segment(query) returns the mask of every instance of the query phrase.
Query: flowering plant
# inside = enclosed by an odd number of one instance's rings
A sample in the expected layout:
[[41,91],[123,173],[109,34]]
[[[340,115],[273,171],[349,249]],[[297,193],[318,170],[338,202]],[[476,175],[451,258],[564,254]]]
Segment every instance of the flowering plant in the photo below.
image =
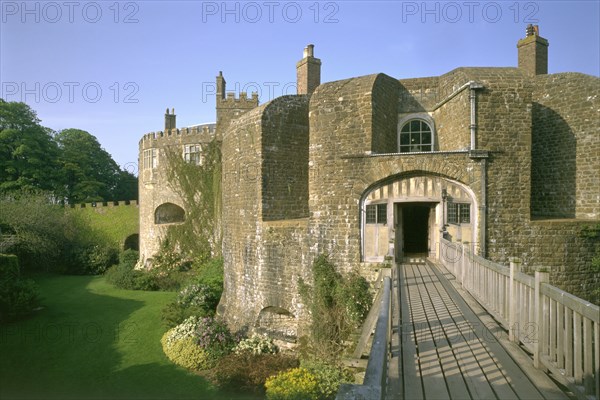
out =
[[219,358],[231,352],[237,343],[238,341],[228,328],[224,321],[218,318],[206,317],[199,321],[195,334],[198,345],[205,349],[210,355],[216,358]]
[[237,354],[249,353],[254,355],[265,354],[277,354],[279,350],[278,346],[273,343],[273,340],[265,335],[261,335],[254,333],[252,337],[240,341],[234,349],[233,351]]

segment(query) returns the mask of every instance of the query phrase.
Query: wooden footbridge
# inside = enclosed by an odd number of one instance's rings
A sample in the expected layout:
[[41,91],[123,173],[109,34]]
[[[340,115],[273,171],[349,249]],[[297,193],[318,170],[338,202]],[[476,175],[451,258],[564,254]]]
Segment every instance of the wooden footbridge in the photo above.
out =
[[368,318],[363,332],[367,334],[375,328],[363,385],[343,385],[338,394],[338,399],[554,399],[599,399],[599,327],[600,311],[598,307],[549,285],[547,273],[537,272],[535,278],[521,273],[516,260],[507,268],[471,254],[468,250],[446,241],[439,262],[421,258],[408,259],[391,269],[391,277],[385,278],[375,303],[378,308]]

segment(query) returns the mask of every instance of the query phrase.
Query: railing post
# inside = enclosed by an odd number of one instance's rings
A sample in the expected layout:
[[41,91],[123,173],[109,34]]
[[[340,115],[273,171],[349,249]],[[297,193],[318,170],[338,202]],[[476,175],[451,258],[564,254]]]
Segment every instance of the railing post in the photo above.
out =
[[461,245],[461,254],[460,267],[460,271],[457,275],[456,278],[464,288],[464,280],[465,260],[465,244]]
[[518,303],[516,282],[515,278],[516,274],[520,272],[521,266],[521,260],[513,256],[510,260],[510,269],[509,292],[509,316],[508,320],[509,324],[509,340],[515,342],[519,342],[519,328],[517,325],[517,312],[519,304]]
[[538,369],[544,369],[541,361],[542,353],[544,346],[546,333],[544,327],[543,297],[541,293],[541,284],[549,282],[549,273],[545,272],[535,271],[535,324],[535,328],[538,333],[537,339],[534,343],[534,367]]

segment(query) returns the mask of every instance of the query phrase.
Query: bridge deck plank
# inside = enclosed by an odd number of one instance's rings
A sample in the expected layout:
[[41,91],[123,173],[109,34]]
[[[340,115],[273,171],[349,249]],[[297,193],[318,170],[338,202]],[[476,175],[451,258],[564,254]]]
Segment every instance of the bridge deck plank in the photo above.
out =
[[398,266],[398,291],[400,319],[397,331],[400,347],[398,363],[402,384],[389,387],[388,398],[409,399],[517,399],[521,398],[536,399],[544,398],[502,346],[494,339],[494,335],[478,318],[443,275],[431,264],[411,262]]
[[426,399],[450,399],[445,380],[440,358],[437,351],[434,337],[436,328],[435,324],[429,325],[428,314],[434,312],[433,307],[427,300],[423,293],[423,286],[419,284],[419,279],[418,266],[409,265],[406,269],[408,282],[415,282],[414,287],[409,284],[408,291],[413,319],[414,333],[416,338],[418,357],[425,395]]
[[[430,329],[434,332],[433,336],[438,355],[438,358],[442,368],[445,381],[450,398],[457,399],[470,399],[471,397],[452,348],[448,340],[447,331],[450,326],[446,324],[451,321],[450,316],[445,308],[440,306],[440,298],[435,294],[431,295],[425,291],[425,285],[419,285],[420,290],[423,302],[427,304],[427,315],[434,316],[438,319],[432,319],[428,322]],[[423,275],[421,274],[421,281],[423,281]],[[440,310],[446,314],[440,314]]]
[[408,297],[408,285],[405,284],[406,279],[404,277],[405,272],[403,268],[399,268],[400,281],[399,285],[400,293],[401,323],[398,332],[401,338],[401,347],[402,363],[404,398],[409,399],[422,399],[424,398],[420,371],[417,356],[416,344],[414,334],[414,330]]

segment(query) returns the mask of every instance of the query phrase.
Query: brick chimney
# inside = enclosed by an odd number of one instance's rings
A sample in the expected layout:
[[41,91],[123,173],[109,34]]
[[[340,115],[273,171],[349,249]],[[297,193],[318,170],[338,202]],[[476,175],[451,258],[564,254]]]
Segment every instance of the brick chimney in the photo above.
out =
[[297,94],[307,94],[311,95],[320,83],[321,60],[314,57],[314,44],[309,44],[304,50],[303,59],[298,62],[296,66],[297,70]]
[[548,73],[548,48],[549,44],[547,40],[539,35],[539,29],[538,25],[529,24],[526,29],[526,37],[518,41],[517,45],[518,51],[518,67],[522,69],[528,74],[533,76]]
[[164,127],[165,132],[169,130],[177,128],[176,127],[176,116],[173,107],[171,114],[169,114],[169,110],[167,107],[165,115],[165,129]]

